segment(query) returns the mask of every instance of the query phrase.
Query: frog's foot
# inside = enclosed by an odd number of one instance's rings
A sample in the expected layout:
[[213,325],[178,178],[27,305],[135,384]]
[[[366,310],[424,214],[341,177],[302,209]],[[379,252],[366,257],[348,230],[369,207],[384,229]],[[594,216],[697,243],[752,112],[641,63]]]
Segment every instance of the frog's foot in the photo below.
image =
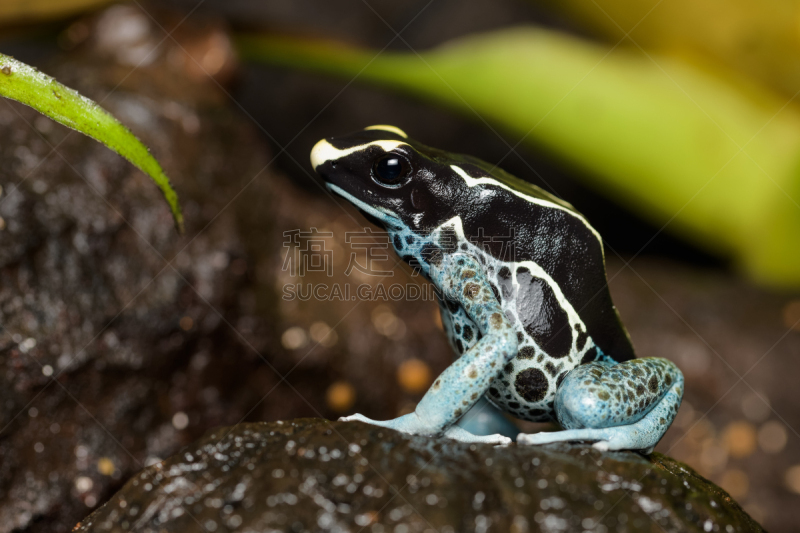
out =
[[568,441],[584,441],[595,442],[595,448],[607,450],[639,450],[649,454],[669,427],[676,414],[681,402],[683,391],[683,376],[674,364],[664,359],[646,358],[632,360],[617,364],[598,362],[581,365],[569,373],[558,388],[554,404],[556,416],[564,431],[531,435],[519,435],[517,442],[521,444],[540,444]]
[[579,441],[601,443],[607,443],[611,437],[607,427],[598,429],[576,429],[548,432],[541,432],[533,434],[528,434],[520,433],[517,437],[516,442],[520,445],[539,445],[563,442]]
[[617,427],[593,429],[595,428],[575,429],[551,432],[542,432],[535,434],[519,434],[517,438],[518,445],[539,445],[560,442],[593,442],[593,447],[601,451],[630,450],[639,450],[646,454],[652,451],[653,447],[643,447],[642,440],[638,431],[630,426],[621,426]]
[[361,414],[356,414],[340,418],[339,421],[346,422],[358,421],[377,426],[392,429],[406,434],[430,436],[436,435],[442,433],[442,429],[424,423],[415,412],[394,419],[383,421],[379,421],[371,419]]
[[483,443],[499,445],[507,445],[513,441],[509,438],[500,434],[488,435],[475,435],[457,426],[452,426],[444,430],[425,424],[414,412],[391,420],[383,421],[373,420],[360,414],[340,418],[339,420],[344,422],[357,421],[394,430],[411,435],[430,436],[442,435],[461,442],[474,443]]
[[461,442],[470,443],[483,443],[497,445],[509,445],[513,440],[503,435],[498,434],[486,435],[475,435],[458,426],[453,426],[444,431],[444,436]]

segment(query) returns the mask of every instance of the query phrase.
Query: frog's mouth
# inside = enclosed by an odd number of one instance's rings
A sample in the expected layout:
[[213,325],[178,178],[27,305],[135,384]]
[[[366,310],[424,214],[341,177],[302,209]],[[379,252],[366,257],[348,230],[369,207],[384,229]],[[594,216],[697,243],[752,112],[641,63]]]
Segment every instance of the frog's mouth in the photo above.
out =
[[376,225],[394,229],[400,229],[404,226],[399,216],[389,210],[379,206],[375,206],[368,204],[348,193],[341,188],[329,182],[326,182],[326,187],[333,192],[347,200],[355,206],[369,220]]

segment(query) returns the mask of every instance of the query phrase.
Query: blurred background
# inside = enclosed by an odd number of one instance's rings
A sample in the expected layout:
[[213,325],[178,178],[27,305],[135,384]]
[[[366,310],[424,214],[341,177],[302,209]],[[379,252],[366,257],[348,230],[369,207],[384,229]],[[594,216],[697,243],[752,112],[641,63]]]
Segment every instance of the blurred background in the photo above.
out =
[[[172,454],[213,427],[255,421],[362,413],[381,419],[409,412],[451,357],[433,301],[327,301],[282,298],[286,284],[420,284],[379,241],[355,249],[344,234],[364,230],[359,213],[324,193],[307,161],[310,148],[320,138],[377,124],[394,124],[425,144],[477,156],[570,201],[604,236],[610,289],[639,355],[670,358],[688,378],[684,405],[657,450],[683,461],[724,488],[770,531],[795,531],[800,523],[800,411],[797,399],[800,343],[800,1],[647,0],[547,1],[523,0],[321,1],[185,0],[114,2],[99,0],[5,0],[0,6],[0,51],[35,66],[102,104],[149,146],[171,177],[185,208],[187,233],[174,234],[167,207],[146,177],[109,150],[12,101],[0,106],[0,531],[67,531],[144,466]],[[296,274],[285,268],[289,257],[302,261],[307,249],[290,246],[285,231],[320,231],[333,269]],[[393,276],[344,275],[353,252],[360,260],[387,254],[374,268],[394,272]]]

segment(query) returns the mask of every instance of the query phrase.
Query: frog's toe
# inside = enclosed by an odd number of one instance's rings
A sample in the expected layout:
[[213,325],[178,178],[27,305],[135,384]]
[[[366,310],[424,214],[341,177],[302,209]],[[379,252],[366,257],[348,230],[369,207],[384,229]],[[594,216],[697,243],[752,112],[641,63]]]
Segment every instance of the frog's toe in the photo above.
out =
[[411,435],[431,436],[441,434],[441,428],[427,423],[423,420],[415,413],[410,413],[394,419],[380,421],[374,420],[359,414],[349,416],[340,418],[340,421],[357,421],[376,426],[390,429]]
[[472,443],[482,443],[496,445],[508,445],[513,441],[509,438],[500,434],[484,435],[475,435],[458,426],[453,426],[444,431],[444,436],[461,442]]
[[337,421],[344,422],[349,422],[358,421],[374,425],[378,425],[378,422],[365,416],[361,414],[357,413],[349,416],[340,417]]
[[534,434],[524,434],[522,433],[517,436],[517,443],[520,445],[539,445],[560,442],[580,441],[589,442],[600,441],[598,442],[608,441],[610,436],[607,430],[605,429],[577,429],[549,432],[541,432]]

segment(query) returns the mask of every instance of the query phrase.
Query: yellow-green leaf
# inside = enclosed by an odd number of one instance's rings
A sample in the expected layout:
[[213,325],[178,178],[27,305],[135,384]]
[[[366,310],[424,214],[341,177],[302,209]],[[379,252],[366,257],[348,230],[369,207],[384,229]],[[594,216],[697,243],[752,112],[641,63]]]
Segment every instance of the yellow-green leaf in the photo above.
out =
[[183,218],[177,195],[171,186],[168,178],[157,161],[143,144],[122,124],[96,103],[35,69],[8,56],[0,54],[0,95],[24,103],[58,122],[83,133],[95,139],[121,155],[151,177],[160,189],[169,205],[178,231],[183,233]]
[[110,3],[111,0],[1,0],[0,5],[0,24],[14,24],[27,23],[66,17]]
[[798,22],[800,18],[800,3],[795,0],[676,0],[663,1],[653,0],[546,0],[546,4],[588,27],[593,34],[602,34],[609,42],[616,43],[622,39],[621,46],[634,47],[640,45],[646,49],[686,58],[691,61],[736,70],[748,78],[757,80],[789,97],[795,94],[800,86],[800,40],[798,36]]
[[473,118],[475,112],[513,132],[511,143],[520,138],[547,149],[578,170],[591,186],[621,202],[645,218],[715,253],[734,258],[751,276],[768,284],[800,288],[800,111],[765,89],[716,76],[677,59],[593,43],[549,30],[526,27],[467,37],[421,53],[382,53],[304,40],[270,36],[242,36],[238,43],[244,58],[317,71],[383,84],[460,110]]

